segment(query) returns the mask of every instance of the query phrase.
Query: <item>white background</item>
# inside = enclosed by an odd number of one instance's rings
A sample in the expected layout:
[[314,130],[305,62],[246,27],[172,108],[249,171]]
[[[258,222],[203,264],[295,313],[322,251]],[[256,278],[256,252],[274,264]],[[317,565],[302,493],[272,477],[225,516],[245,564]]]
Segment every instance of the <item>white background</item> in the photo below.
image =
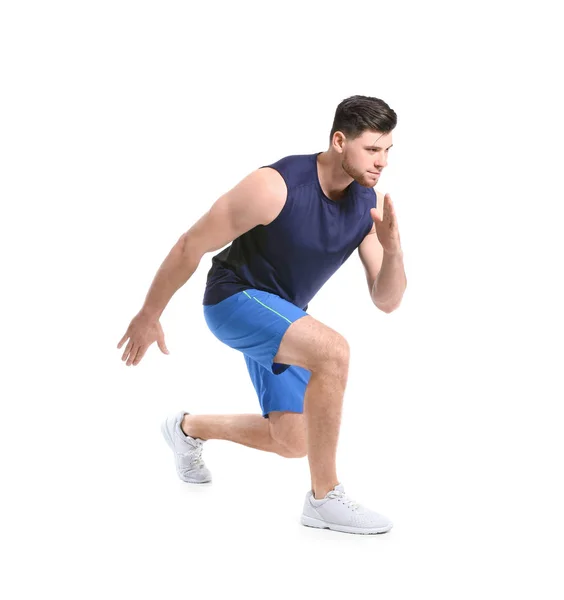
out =
[[[0,159],[2,294],[1,538],[3,598],[256,598],[318,597],[375,598],[563,598],[564,529],[562,479],[562,223],[563,97],[560,87],[563,46],[554,3],[326,2],[31,2],[7,0],[0,10]],[[353,348],[338,455],[338,474],[351,497],[391,518],[395,527],[385,536],[354,536],[302,527],[298,521],[309,482],[307,458],[290,460],[223,441],[208,441],[203,454],[215,480],[211,486],[190,486],[177,480],[172,456],[159,431],[160,422],[174,410],[222,414],[260,411],[242,356],[220,343],[207,329],[200,306],[212,254],[206,255],[194,276],[171,300],[161,319],[170,356],[152,346],[138,367],[126,367],[116,346],[143,301],[155,273],[174,243],[218,198],[252,170],[286,155],[325,151],[336,105],[354,93],[382,97],[399,115],[389,162],[377,188],[392,195],[398,216],[409,286],[400,309],[387,316],[372,305],[356,252],[310,304],[310,314],[343,333]]]

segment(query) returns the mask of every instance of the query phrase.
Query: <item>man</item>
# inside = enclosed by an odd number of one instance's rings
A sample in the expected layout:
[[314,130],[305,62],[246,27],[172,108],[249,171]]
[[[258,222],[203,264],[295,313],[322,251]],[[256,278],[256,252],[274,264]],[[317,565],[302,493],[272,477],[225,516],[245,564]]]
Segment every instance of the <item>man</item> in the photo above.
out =
[[352,533],[384,533],[392,527],[390,520],[349,499],[336,475],[336,451],[349,364],[349,345],[340,334],[307,314],[308,302],[357,247],[365,272],[372,301],[387,314],[399,306],[406,286],[399,232],[391,197],[373,191],[387,160],[398,116],[382,99],[356,95],[342,101],[337,108],[327,151],[309,155],[291,155],[251,173],[212,205],[211,209],[179,238],[157,273],[142,307],[118,345],[118,349],[129,339],[121,360],[136,366],[155,340],[163,353],[168,353],[159,319],[170,298],[194,273],[204,254],[229,246],[213,257],[203,301],[206,323],[217,338],[243,354],[261,405],[262,415],[194,415],[183,411],[166,419],[161,430],[175,457],[178,475],[184,482],[199,483],[212,481],[201,457],[203,441],[221,438],[288,457],[308,457],[311,474],[311,489],[306,495],[302,517],[303,525]]

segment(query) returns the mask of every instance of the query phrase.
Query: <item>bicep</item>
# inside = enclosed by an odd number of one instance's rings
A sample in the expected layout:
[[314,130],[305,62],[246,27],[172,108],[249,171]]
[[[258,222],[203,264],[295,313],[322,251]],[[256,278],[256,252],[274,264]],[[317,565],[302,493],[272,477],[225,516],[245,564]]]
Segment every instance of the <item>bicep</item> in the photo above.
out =
[[373,285],[376,280],[381,269],[384,253],[375,230],[374,224],[371,230],[361,243],[358,249],[360,259],[364,268],[368,287],[371,293]]

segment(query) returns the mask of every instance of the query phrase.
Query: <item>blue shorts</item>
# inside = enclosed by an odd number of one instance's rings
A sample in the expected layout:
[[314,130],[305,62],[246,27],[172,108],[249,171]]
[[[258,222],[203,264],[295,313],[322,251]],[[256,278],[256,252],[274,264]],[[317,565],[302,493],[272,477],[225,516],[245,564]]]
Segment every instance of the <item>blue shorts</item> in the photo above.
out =
[[263,417],[267,418],[270,411],[284,411],[303,413],[303,405],[305,390],[311,374],[307,369],[294,365],[287,365],[273,362],[283,337],[290,324],[308,314],[302,309],[274,294],[254,289],[247,289],[231,296],[214,305],[204,305],[204,315],[208,326],[212,332],[220,341],[244,354],[248,371],[260,402]]

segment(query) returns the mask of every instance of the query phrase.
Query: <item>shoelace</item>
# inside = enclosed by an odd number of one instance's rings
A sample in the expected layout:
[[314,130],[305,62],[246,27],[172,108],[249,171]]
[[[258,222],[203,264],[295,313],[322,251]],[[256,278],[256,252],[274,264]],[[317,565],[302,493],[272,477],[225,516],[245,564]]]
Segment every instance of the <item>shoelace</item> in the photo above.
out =
[[345,493],[335,490],[331,490],[327,495],[327,497],[337,499],[347,506],[353,510],[357,510],[361,505],[357,502],[348,497]]
[[186,455],[190,456],[191,460],[191,465],[186,467],[182,470],[184,474],[190,471],[195,467],[198,468],[204,466],[203,459],[201,458],[203,442],[196,440],[196,446],[193,452],[186,453]]

